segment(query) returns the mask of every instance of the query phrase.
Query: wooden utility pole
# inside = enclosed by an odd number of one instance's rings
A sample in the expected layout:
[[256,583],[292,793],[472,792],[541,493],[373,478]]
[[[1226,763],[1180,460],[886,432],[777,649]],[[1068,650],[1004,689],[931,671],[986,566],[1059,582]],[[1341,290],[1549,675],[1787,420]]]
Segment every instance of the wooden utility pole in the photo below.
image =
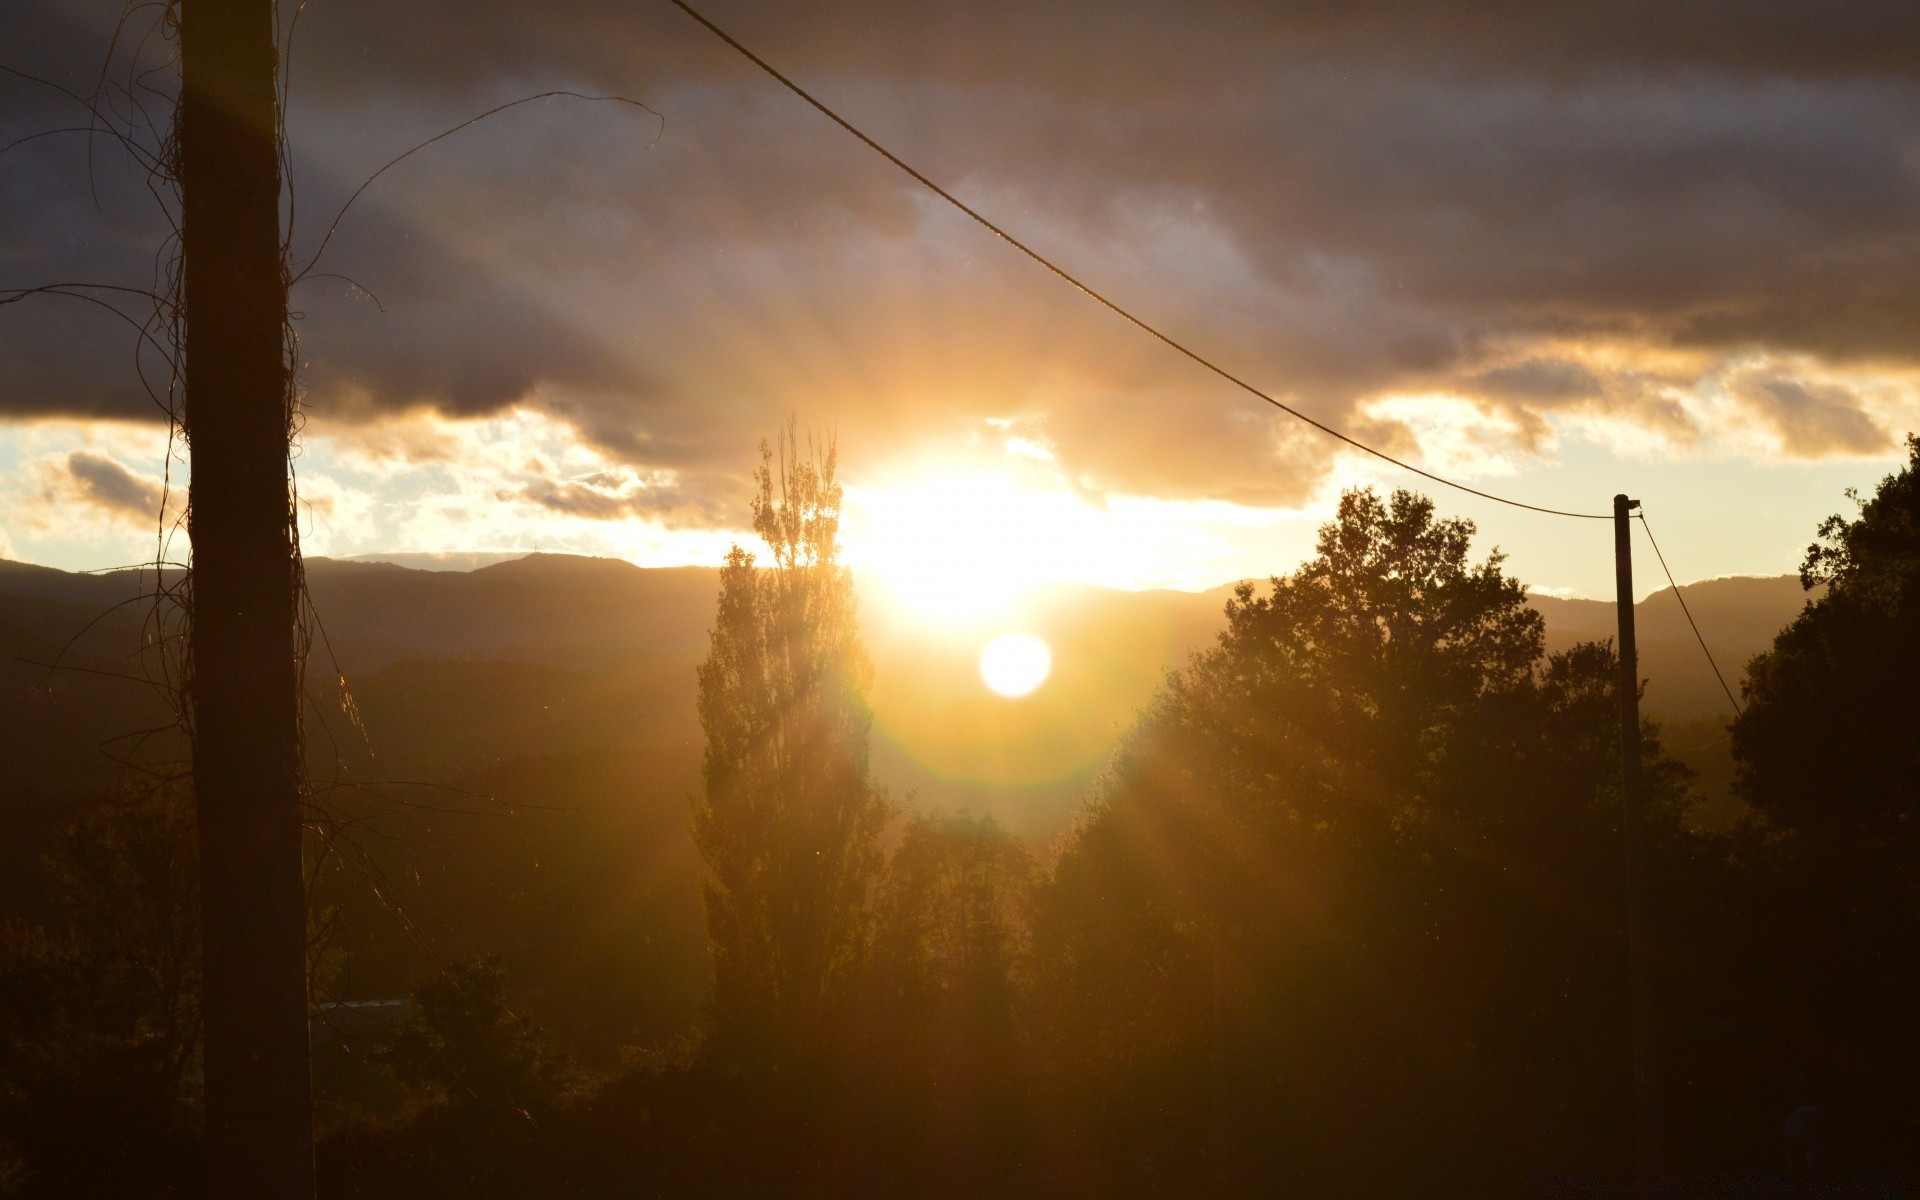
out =
[[1631,511],[1640,504],[1623,494],[1614,496],[1618,633],[1620,732],[1627,901],[1636,1167],[1643,1177],[1659,1172],[1661,1157],[1651,965],[1651,950],[1644,866],[1645,840],[1636,639],[1631,550]]
[[289,379],[283,344],[287,289],[282,258],[274,0],[180,0],[182,84],[179,129],[185,317],[185,427],[191,450],[190,526],[193,560],[190,703],[201,862],[205,1118],[209,1200],[310,1200],[314,1193],[295,641],[295,565],[289,493]]

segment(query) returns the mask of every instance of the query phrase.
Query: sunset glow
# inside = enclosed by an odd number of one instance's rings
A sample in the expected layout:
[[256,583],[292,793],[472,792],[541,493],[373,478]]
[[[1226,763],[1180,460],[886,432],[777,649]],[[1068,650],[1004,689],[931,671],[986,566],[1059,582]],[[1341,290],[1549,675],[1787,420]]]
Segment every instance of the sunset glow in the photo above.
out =
[[1051,670],[1052,658],[1050,649],[1044,641],[1029,634],[1006,634],[995,638],[984,647],[980,656],[979,667],[982,680],[990,690],[1003,697],[1016,698],[1030,694],[1044,682]]
[[1897,950],[1920,943],[1920,536],[1920,2],[1098,4],[325,2],[17,0],[0,66],[0,1199],[197,1195],[285,1200],[652,1195],[1244,1196],[1902,1192],[1920,1173],[1920,977]]
[[1057,471],[1029,466],[1006,469],[927,469],[877,473],[873,481],[848,487],[841,535],[846,559],[879,606],[930,629],[979,633],[1026,610],[1027,604],[1046,584],[1077,583],[1129,590],[1164,588],[1198,591],[1261,572],[1265,560],[1301,554],[1308,548],[1320,506],[1298,512],[1275,512],[1219,502],[1101,494],[1077,489]]
[[947,624],[970,624],[1003,613],[1038,582],[1068,576],[1076,543],[1085,523],[1072,498],[1027,490],[1005,473],[940,476],[900,487],[864,492],[856,497],[857,512],[847,536],[849,560],[861,571],[879,580],[889,602],[924,619]]

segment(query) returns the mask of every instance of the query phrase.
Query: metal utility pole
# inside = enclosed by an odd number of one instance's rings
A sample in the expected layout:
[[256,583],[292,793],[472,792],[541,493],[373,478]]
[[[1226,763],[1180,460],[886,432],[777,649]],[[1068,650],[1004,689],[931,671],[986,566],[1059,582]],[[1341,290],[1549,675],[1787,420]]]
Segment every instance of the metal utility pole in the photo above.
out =
[[193,560],[190,705],[201,861],[205,1118],[210,1200],[310,1200],[315,1189],[306,991],[306,911],[302,877],[297,682],[294,645],[296,579],[289,493],[288,368],[282,346],[287,294],[281,244],[274,0],[179,0],[182,91],[178,125],[185,316],[185,428],[191,450],[190,526]]
[[1658,1092],[1650,958],[1651,953],[1644,866],[1645,844],[1637,662],[1631,550],[1631,511],[1640,504],[1621,493],[1613,498],[1617,585],[1620,728],[1629,951],[1636,1162],[1638,1172],[1644,1177],[1660,1171]]

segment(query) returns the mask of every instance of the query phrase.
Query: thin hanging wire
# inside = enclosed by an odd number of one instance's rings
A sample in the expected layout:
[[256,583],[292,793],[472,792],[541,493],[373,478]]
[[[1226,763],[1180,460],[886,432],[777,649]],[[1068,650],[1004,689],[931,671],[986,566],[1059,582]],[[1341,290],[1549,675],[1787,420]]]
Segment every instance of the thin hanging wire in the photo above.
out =
[[1108,310],[1209,371],[1255,397],[1348,446],[1442,486],[1497,503],[1542,514],[1580,519],[1611,520],[1613,514],[1566,511],[1535,505],[1487,492],[1439,475],[1392,456],[1310,416],[1249,383],[1113,301],[951,194],[848,121],[682,0],[671,2],[772,78],[906,174],[972,220]]
[[1720,669],[1691,613],[1681,590],[1668,566],[1646,519],[1644,505],[1636,514],[1660,565],[1696,639],[1707,661],[1726,696],[1738,717],[1743,715],[1743,708]]

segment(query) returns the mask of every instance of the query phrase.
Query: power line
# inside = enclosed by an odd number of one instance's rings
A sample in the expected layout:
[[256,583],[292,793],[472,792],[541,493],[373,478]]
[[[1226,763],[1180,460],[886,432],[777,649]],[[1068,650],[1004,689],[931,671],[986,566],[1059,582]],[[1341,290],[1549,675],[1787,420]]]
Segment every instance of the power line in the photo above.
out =
[[873,139],[682,0],[670,1],[750,62],[899,169],[972,220],[1108,310],[1209,371],[1264,402],[1351,447],[1435,483],[1489,501],[1542,514],[1581,519],[1612,520],[1612,514],[1558,510],[1507,498],[1437,475],[1373,447],[1294,408],[1234,374],[1118,304],[981,214]]
[[[981,214],[900,158],[738,41],[683,0],[670,1],[765,73],[900,170],[997,237],[1124,320],[1236,387],[1347,445],[1418,476],[1460,492],[1519,509],[1545,514],[1580,519],[1612,519],[1611,514],[1574,512],[1538,506],[1477,489],[1403,461],[1297,410],[1234,374],[1118,304]],[[1643,508],[1637,515],[1674,594],[1711,669],[1737,715],[1744,712],[1707,645],[1653,535]]]
[[1727,682],[1705,641],[1692,615],[1679,586],[1667,565],[1646,519],[1644,506],[1636,515],[1637,516],[1659,563],[1705,657],[1734,710],[1737,717],[1743,715],[1743,709]]

